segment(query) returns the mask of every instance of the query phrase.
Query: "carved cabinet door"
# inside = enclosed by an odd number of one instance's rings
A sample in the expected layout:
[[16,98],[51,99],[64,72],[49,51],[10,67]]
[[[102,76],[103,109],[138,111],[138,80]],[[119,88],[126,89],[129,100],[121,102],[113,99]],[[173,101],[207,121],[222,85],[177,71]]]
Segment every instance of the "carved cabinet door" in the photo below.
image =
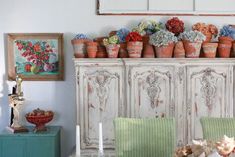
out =
[[129,66],[128,80],[129,90],[128,88],[129,95],[128,93],[129,99],[128,97],[129,102],[128,106],[130,107],[128,110],[130,116],[139,118],[150,117],[157,117],[174,116],[175,112],[174,99],[174,80],[175,82],[174,75],[174,66],[161,66],[157,65],[153,66],[147,66],[142,65],[142,66]]
[[197,66],[187,66],[187,96],[186,94],[187,104],[186,110],[187,114],[188,128],[187,134],[189,143],[194,139],[203,138],[202,130],[200,122],[200,117],[233,117],[233,77],[232,75],[233,71],[233,67],[228,65],[213,66],[205,65],[199,65]]
[[123,83],[123,68],[122,64],[118,64],[110,65],[104,64],[106,65],[90,64],[92,65],[78,67],[77,74],[78,76],[77,81],[79,85],[78,88],[77,102],[79,105],[79,110],[80,115],[77,116],[80,118],[81,130],[81,146],[83,149],[88,148],[98,148],[98,140],[99,142],[98,133],[98,123],[102,121],[103,127],[103,134],[104,148],[114,148],[114,137],[113,122],[114,118],[119,116],[123,116],[124,105],[124,101],[123,96],[124,96]]
[[126,76],[128,81],[127,82],[127,107],[128,115],[131,117],[143,118],[174,117],[176,121],[176,125],[177,145],[182,145],[185,141],[185,126],[186,122],[183,107],[184,102],[183,93],[184,95],[183,88],[185,85],[184,79],[185,77],[185,68],[182,66],[169,65],[155,64],[149,65],[144,63],[140,66],[131,65],[127,67],[127,72]]

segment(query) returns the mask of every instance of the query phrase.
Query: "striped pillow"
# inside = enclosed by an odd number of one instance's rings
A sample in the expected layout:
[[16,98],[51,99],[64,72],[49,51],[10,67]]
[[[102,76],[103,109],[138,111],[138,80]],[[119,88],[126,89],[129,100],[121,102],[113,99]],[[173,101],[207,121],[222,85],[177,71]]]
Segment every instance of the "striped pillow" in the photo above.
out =
[[229,137],[235,137],[235,118],[218,118],[204,117],[200,119],[202,126],[203,134],[203,138],[208,140],[217,141],[223,138],[224,135],[227,135]]
[[114,120],[115,136],[115,148],[117,157],[172,157],[175,147],[175,120],[172,118],[158,118],[144,119],[122,118],[118,118]]

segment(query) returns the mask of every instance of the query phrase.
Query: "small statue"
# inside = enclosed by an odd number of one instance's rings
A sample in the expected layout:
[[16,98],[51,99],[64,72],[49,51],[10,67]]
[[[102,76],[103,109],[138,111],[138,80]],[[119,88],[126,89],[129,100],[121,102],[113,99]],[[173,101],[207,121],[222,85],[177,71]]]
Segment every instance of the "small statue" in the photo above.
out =
[[25,99],[23,97],[23,93],[21,87],[22,81],[23,81],[21,77],[17,75],[16,76],[16,84],[14,88],[13,86],[13,93],[8,95],[9,101],[9,106],[12,107],[13,111],[13,117],[14,117],[11,125],[10,128],[13,132],[27,132],[28,130],[20,124],[20,112]]

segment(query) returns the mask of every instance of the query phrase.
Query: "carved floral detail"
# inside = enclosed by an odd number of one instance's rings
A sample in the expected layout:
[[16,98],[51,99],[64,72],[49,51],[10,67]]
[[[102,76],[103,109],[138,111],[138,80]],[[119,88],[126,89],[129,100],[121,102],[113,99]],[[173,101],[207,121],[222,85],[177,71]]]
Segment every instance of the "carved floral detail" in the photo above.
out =
[[[99,100],[99,109],[102,111],[104,111],[106,107],[106,103],[109,95],[109,89],[110,81],[114,78],[116,78],[121,79],[119,78],[120,76],[116,73],[112,74],[106,70],[99,70],[101,71],[97,71],[91,74],[89,74],[89,79],[87,79],[93,82],[92,84],[96,87],[95,88],[96,94]],[[86,75],[88,75],[87,73]]]
[[202,74],[202,76],[200,80],[200,82],[202,86],[200,90],[202,94],[202,98],[203,98],[205,103],[209,110],[210,111],[212,110],[215,99],[217,87],[216,85],[218,78],[213,75],[214,74],[221,76],[224,78],[226,78],[226,74],[224,73],[217,73],[215,70],[208,67],[208,68],[205,69],[201,71],[192,73],[191,77],[192,79],[194,75],[197,75]]
[[204,99],[205,103],[209,110],[210,111],[212,110],[216,94],[216,89],[217,91],[216,85],[217,79],[211,74],[211,70],[206,70],[201,79],[201,82],[202,86],[200,90],[201,90],[202,94],[202,98]]
[[151,106],[153,109],[158,106],[158,101],[159,95],[161,91],[161,88],[159,86],[159,78],[156,74],[152,73],[151,74],[147,76],[146,81],[148,83],[149,87],[147,87],[147,93],[149,97],[151,102]]

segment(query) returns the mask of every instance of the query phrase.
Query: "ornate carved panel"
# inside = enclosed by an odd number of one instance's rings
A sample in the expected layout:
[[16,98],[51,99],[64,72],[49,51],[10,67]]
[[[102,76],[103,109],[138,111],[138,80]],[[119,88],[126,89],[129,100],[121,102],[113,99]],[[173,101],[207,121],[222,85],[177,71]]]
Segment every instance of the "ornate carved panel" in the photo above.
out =
[[130,104],[132,108],[131,111],[131,117],[158,117],[173,116],[175,111],[174,100],[174,90],[173,86],[174,82],[174,73],[173,75],[174,68],[169,66],[170,67],[156,66],[143,66],[139,67],[138,66],[130,68],[129,75],[131,83],[130,88]]
[[124,111],[123,102],[123,69],[120,65],[120,67],[101,67],[97,66],[92,68],[90,67],[81,67],[80,77],[82,80],[80,83],[81,88],[80,89],[83,94],[83,97],[81,102],[83,107],[82,114],[83,120],[81,121],[84,126],[82,142],[82,148],[98,148],[98,123],[101,122],[103,123],[103,130],[104,148],[113,148],[114,146],[113,119],[119,116],[123,115],[123,109]]
[[189,126],[188,135],[188,143],[193,139],[198,138],[202,138],[202,131],[200,122],[200,118],[205,116],[208,117],[227,117],[232,116],[232,112],[229,111],[231,106],[230,101],[233,97],[230,97],[230,88],[234,88],[229,84],[230,75],[229,66],[189,66],[187,69],[187,98],[188,102],[187,106],[188,126]]

